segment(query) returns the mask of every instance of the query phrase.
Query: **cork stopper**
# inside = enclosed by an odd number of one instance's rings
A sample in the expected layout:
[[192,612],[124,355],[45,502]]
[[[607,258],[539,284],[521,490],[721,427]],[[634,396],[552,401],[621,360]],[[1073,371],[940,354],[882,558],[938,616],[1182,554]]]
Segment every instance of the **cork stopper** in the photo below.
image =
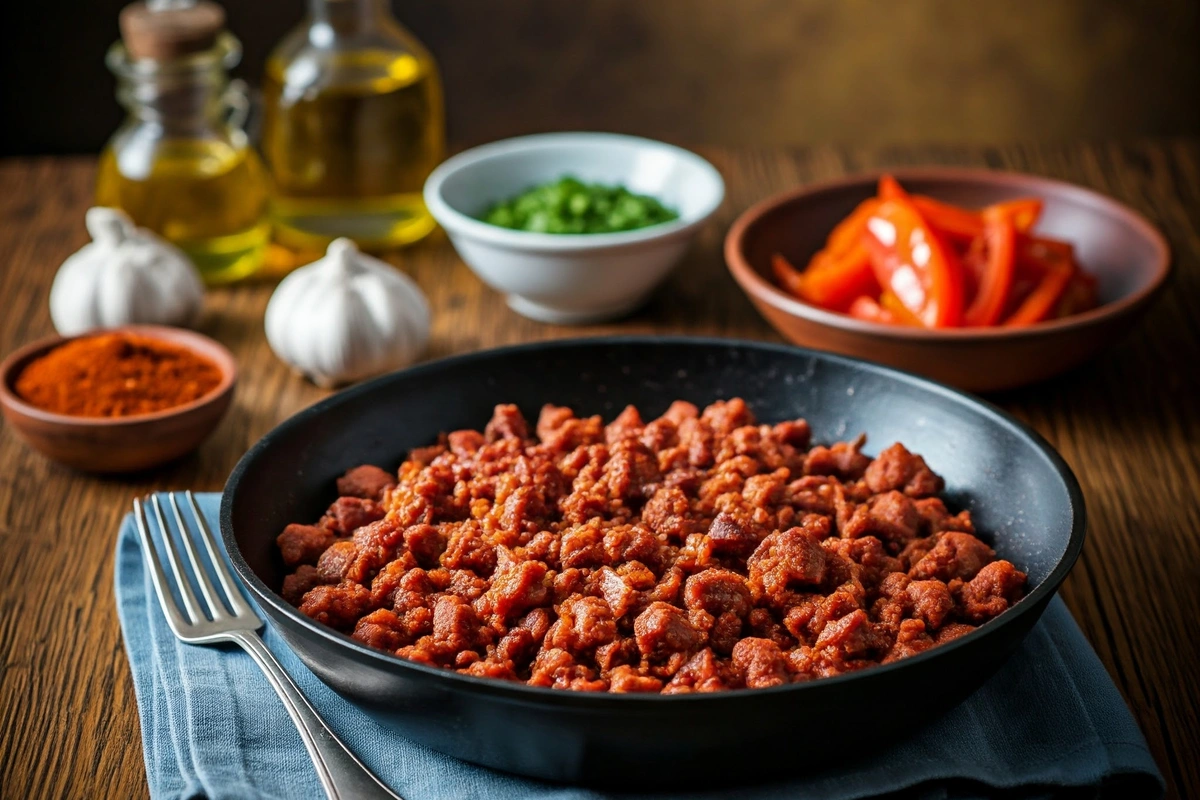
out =
[[157,2],[150,6],[145,2],[137,2],[127,6],[119,14],[119,24],[123,40],[130,58],[134,60],[148,59],[158,61],[168,61],[213,48],[215,42],[225,25],[225,13],[222,7],[208,0],[200,0],[192,5],[179,2]]

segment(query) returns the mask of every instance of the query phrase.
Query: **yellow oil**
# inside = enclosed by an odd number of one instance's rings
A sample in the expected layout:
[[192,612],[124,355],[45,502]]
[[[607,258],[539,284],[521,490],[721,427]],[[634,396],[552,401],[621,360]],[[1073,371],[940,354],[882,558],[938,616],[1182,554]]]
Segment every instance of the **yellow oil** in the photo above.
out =
[[157,144],[152,153],[118,157],[111,144],[101,155],[97,182],[96,203],[124,209],[138,225],[153,230],[182,249],[193,261],[207,283],[222,283],[245,278],[260,268],[271,233],[265,215],[268,183],[261,162],[250,147],[210,140],[166,140]]
[[270,212],[277,242],[296,250],[321,250],[333,237],[348,236],[369,249],[385,249],[416,242],[436,227],[420,196],[425,179],[444,156],[443,97],[437,69],[428,57],[405,53],[366,50],[329,55],[331,62],[310,68],[312,62],[292,61],[274,57],[268,61],[263,87],[264,101],[263,149],[274,181]]

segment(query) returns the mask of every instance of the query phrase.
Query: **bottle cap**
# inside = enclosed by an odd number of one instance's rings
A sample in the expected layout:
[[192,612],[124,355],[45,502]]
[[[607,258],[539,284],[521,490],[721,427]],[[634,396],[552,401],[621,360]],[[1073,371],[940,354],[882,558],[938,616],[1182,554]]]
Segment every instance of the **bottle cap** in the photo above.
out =
[[222,7],[208,0],[193,3],[173,2],[167,1],[149,5],[145,2],[136,2],[123,8],[118,18],[123,41],[130,58],[134,60],[146,59],[164,61],[175,59],[212,48],[225,25],[225,12]]

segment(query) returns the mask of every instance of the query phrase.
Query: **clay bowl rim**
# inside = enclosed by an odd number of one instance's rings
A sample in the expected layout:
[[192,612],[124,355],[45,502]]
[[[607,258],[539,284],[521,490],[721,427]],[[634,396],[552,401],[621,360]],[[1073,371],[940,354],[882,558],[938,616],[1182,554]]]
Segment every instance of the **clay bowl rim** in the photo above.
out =
[[[12,412],[44,424],[76,428],[112,428],[131,427],[181,417],[222,401],[232,392],[238,377],[236,360],[228,349],[218,341],[196,331],[161,325],[127,325],[110,328],[100,328],[69,336],[54,335],[34,341],[10,353],[0,364],[0,406]],[[211,391],[188,403],[154,412],[116,417],[88,417],[54,413],[30,404],[19,397],[12,386],[18,372],[32,360],[65,343],[94,336],[122,333],[138,335],[178,345],[197,355],[209,358],[221,371],[221,380]]]
[[[1131,312],[1163,288],[1173,268],[1173,253],[1163,233],[1154,223],[1127,205],[1100,192],[1069,182],[1026,173],[954,167],[919,167],[872,171],[810,184],[777,193],[755,203],[738,216],[724,239],[725,264],[737,283],[751,298],[805,321],[858,334],[918,342],[954,341],[958,342],[987,341],[1036,337],[1090,326]],[[980,183],[1044,197],[1049,200],[1064,196],[1075,200],[1092,213],[1104,211],[1123,220],[1155,250],[1151,279],[1141,289],[1086,312],[1017,328],[991,327],[928,329],[865,321],[803,302],[775,286],[750,264],[744,253],[747,235],[766,215],[788,204],[838,189],[873,185],[886,173],[901,181],[937,180],[945,182]]]

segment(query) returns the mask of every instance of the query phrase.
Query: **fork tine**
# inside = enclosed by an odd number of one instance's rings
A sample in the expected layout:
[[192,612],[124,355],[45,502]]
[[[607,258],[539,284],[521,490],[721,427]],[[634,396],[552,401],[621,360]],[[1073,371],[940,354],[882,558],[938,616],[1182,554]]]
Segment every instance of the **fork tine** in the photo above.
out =
[[162,563],[149,531],[149,524],[142,499],[134,499],[135,521],[143,547],[151,568],[151,577],[162,609],[172,631],[181,636],[188,625],[172,595]]
[[245,599],[238,585],[229,571],[224,558],[218,550],[215,539],[200,510],[192,492],[189,490],[184,493],[189,503],[193,518],[196,522],[202,540],[218,578],[223,587],[231,609],[236,616],[258,616]]
[[202,594],[206,601],[211,615],[214,620],[226,614],[226,606],[217,598],[217,591],[210,578],[209,573],[200,558],[189,529],[183,518],[177,499],[177,492],[170,492],[168,496],[187,556]]
[[194,623],[205,622],[207,618],[200,606],[188,580],[179,556],[178,550],[167,526],[160,502],[157,495],[152,495],[151,501],[162,536],[163,547],[167,554],[169,565],[177,581],[180,594],[186,609],[190,615],[190,621]]

